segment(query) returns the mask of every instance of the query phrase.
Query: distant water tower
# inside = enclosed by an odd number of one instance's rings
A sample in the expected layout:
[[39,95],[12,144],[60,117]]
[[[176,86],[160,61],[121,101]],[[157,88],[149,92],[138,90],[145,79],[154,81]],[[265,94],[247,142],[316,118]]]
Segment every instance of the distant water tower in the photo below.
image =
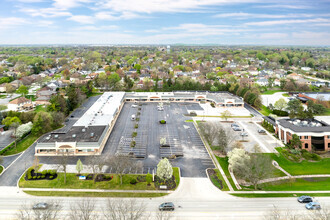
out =
[[167,48],[167,53],[171,52],[170,51],[170,45],[168,45]]

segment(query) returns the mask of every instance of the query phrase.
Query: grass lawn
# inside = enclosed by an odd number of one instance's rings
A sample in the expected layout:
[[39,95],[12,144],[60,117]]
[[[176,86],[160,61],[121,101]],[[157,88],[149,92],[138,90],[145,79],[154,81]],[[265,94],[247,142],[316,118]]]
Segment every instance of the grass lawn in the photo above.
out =
[[289,180],[282,180],[274,182],[267,183],[261,184],[257,187],[259,187],[263,190],[268,191],[314,191],[321,190],[319,191],[326,190],[330,190],[330,177],[325,177],[323,178],[305,178],[303,179],[301,178]]
[[271,110],[266,107],[267,106],[262,105],[260,112],[262,114],[266,116],[269,116],[267,115],[271,114]]
[[[279,154],[279,156],[273,153],[270,154],[270,155],[272,159],[278,162],[279,166],[281,166],[281,167],[292,175],[297,175],[318,174],[330,174],[330,170],[329,166],[330,162],[330,158],[325,158],[320,161],[316,162],[310,162],[305,160],[299,163],[293,162],[286,159],[283,155]],[[278,148],[276,149],[280,152],[283,148]]]
[[[250,115],[248,116],[230,116],[227,118],[252,118],[252,116]],[[222,118],[221,116],[208,116],[198,115],[196,116],[191,116],[194,117],[209,117]]]
[[39,137],[34,135],[30,134],[22,140],[18,142],[16,148],[14,147],[15,143],[10,144],[7,148],[10,148],[12,145],[12,148],[8,150],[1,154],[1,155],[6,156],[16,154],[24,151],[34,143]]
[[108,192],[75,192],[57,191],[23,191],[26,193],[35,196],[51,196],[70,197],[159,197],[164,196],[169,194],[166,193],[136,193]]
[[[105,176],[113,176],[113,179],[109,181],[96,182],[95,184],[93,180],[79,180],[75,173],[67,173],[66,178],[66,184],[64,184],[64,173],[58,173],[58,177],[53,180],[46,180],[26,181],[23,175],[19,182],[19,187],[26,188],[55,188],[78,189],[102,189],[125,190],[156,190],[153,182],[149,187],[146,182],[138,182],[134,185],[129,183],[132,179],[136,179],[139,175],[135,175],[131,174],[123,176],[123,183],[124,184],[120,185],[120,177],[116,174],[108,174]],[[177,185],[178,186],[180,181],[178,168],[173,168],[173,175],[175,176]],[[81,175],[87,175],[86,173]]]
[[271,95],[278,92],[283,92],[283,90],[269,90],[264,92],[260,95]]
[[1,165],[0,166],[0,175],[3,171],[4,167]]
[[0,99],[3,99],[7,97],[6,95],[0,95]]
[[193,122],[193,120],[185,120],[185,122]]
[[290,97],[288,93],[283,93],[282,96],[285,97]]
[[175,178],[176,183],[176,187],[175,190],[179,185],[180,181],[180,177],[179,168],[177,167],[173,167],[173,174]]
[[91,94],[90,94],[86,97],[88,98],[94,96],[102,95],[103,93],[96,92]]
[[235,191],[237,190],[237,189],[230,175],[228,168],[229,164],[228,163],[228,157],[223,158],[219,157],[216,156],[217,159],[225,174],[230,183]]
[[40,105],[36,106],[36,107],[34,111],[37,112],[46,111],[46,110],[43,105]]
[[[250,193],[252,194],[246,193],[242,193],[236,194],[233,193],[229,195],[240,197],[249,198],[263,198],[280,197],[298,197],[304,195],[306,194],[304,193],[262,193],[258,194]],[[309,196],[315,197],[319,197],[326,196],[326,197],[330,196],[330,193],[308,193]]]
[[219,179],[220,180],[221,180],[223,186],[222,190],[219,183],[211,176],[210,177],[210,178],[212,182],[215,186],[223,191],[229,191],[229,189],[220,172],[218,169],[214,169],[216,172],[217,176]]

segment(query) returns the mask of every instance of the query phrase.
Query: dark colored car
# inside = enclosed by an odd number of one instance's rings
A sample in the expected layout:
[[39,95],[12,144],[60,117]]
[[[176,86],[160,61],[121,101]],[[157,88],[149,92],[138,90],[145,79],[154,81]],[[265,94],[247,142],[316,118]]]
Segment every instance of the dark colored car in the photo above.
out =
[[72,115],[69,117],[73,118],[76,116]]
[[234,123],[230,125],[232,126],[230,127],[238,127],[240,126]]
[[302,203],[306,203],[313,202],[312,197],[304,195],[302,197],[301,195],[298,199],[297,198],[298,202]]
[[239,127],[233,127],[231,128],[235,131],[241,131],[241,128]]
[[159,207],[160,212],[161,211],[165,211],[170,210],[168,211],[173,211],[175,208],[174,204],[171,202],[164,202],[166,203],[162,203]]
[[310,202],[305,205],[306,209],[311,210],[317,210],[321,209],[321,207],[319,203],[317,202]]
[[46,203],[38,203],[34,205],[33,208],[34,209],[47,209],[48,208],[48,204]]
[[266,133],[265,130],[261,129],[258,129],[258,133],[262,134]]

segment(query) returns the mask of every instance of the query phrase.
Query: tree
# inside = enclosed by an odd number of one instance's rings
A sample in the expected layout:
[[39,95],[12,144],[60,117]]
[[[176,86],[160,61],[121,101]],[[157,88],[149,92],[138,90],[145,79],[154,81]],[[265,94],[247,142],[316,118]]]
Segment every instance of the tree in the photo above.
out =
[[64,150],[63,149],[61,153],[60,151],[60,155],[56,157],[57,170],[62,171],[63,171],[64,175],[64,184],[66,184],[66,176],[68,161],[69,157],[68,159],[68,151],[67,153],[65,149]]
[[54,129],[58,128],[62,126],[65,119],[65,117],[64,113],[60,112],[51,112],[51,116],[53,120],[53,122],[52,126]]
[[113,156],[108,160],[109,162],[109,166],[113,168],[114,173],[116,173],[120,178],[121,186],[122,184],[122,179],[123,175],[125,175],[128,170],[135,166],[134,165],[134,164],[130,157],[129,157],[125,155],[115,155],[117,156]]
[[76,165],[76,171],[77,169],[79,176],[80,174],[80,173],[83,169],[83,164],[79,158]]
[[40,135],[48,132],[52,130],[53,119],[52,118],[50,114],[46,112],[38,112],[35,116],[33,121],[33,125],[32,132],[34,135]]
[[172,177],[173,173],[173,171],[172,166],[167,158],[161,159],[157,166],[157,170],[156,173],[159,178],[164,181],[170,179]]
[[28,123],[20,125],[17,129],[15,135],[17,138],[21,138],[22,137],[26,134],[30,132],[33,126],[32,122],[28,122]]
[[21,124],[21,120],[17,117],[16,116],[12,117],[8,117],[10,116],[6,117],[6,118],[2,120],[2,124],[6,126],[6,127],[10,127],[13,123],[16,123]]
[[307,103],[307,110],[311,112],[311,113],[315,115],[324,114],[326,112],[326,108],[321,104],[316,104],[311,100],[310,99]]
[[146,181],[149,186],[152,181],[152,175],[148,172],[146,176]]
[[301,148],[302,142],[299,137],[298,135],[294,134],[293,133],[292,138],[290,141],[290,146],[293,148]]
[[61,202],[59,201],[53,201],[55,200],[48,202],[48,208],[46,209],[31,209],[31,207],[35,204],[30,204],[22,203],[17,213],[16,214],[16,218],[20,220],[28,220],[32,219],[37,220],[55,220],[60,218],[59,214],[62,209]]
[[291,100],[290,100],[287,105],[287,109],[289,112],[289,116],[290,118],[294,118],[298,116],[299,115],[301,115],[303,111],[303,107],[300,102],[299,100],[295,99]]
[[229,169],[231,169],[233,171],[238,170],[246,164],[246,160],[247,162],[250,158],[250,157],[244,149],[240,148],[234,148],[232,151],[228,152],[228,157]]
[[219,146],[219,149],[215,146],[214,148],[216,151],[216,149],[220,150],[222,153],[226,153],[227,152],[231,150],[229,149],[233,147],[232,145],[236,138],[234,134],[231,129],[222,127],[223,126],[219,126],[216,138],[217,145]]
[[68,112],[67,103],[65,99],[62,95],[58,94],[51,97],[50,102],[51,104],[47,106],[47,110],[49,111],[60,112],[64,113],[66,116]]
[[108,78],[108,80],[110,89],[115,89],[119,81],[121,80],[118,74],[116,73],[111,74]]
[[69,215],[69,219],[76,220],[93,220],[97,219],[97,214],[95,213],[96,205],[96,201],[90,198],[85,198],[71,205]]
[[25,85],[21,85],[17,90],[16,92],[24,96],[28,94],[28,89]]
[[230,111],[226,110],[225,111],[221,113],[221,118],[225,119],[227,121],[228,118],[232,116],[230,115],[232,115]]
[[201,132],[201,133],[207,142],[211,145],[215,144],[216,143],[216,139],[218,135],[218,130],[219,126],[214,122],[202,122],[204,123],[199,123],[199,125],[198,125]]
[[281,111],[285,109],[287,107],[287,103],[284,98],[281,98],[275,102],[274,107],[279,110]]
[[10,84],[8,82],[5,87],[6,87],[6,91],[9,95],[10,94],[14,93],[16,89]]
[[164,137],[162,138],[160,138],[160,144],[161,146],[166,145],[166,138]]
[[105,218],[105,219],[114,220],[131,220],[148,219],[148,218],[145,214],[146,206],[144,202],[141,202],[134,199],[126,200],[120,199],[113,200],[115,199],[108,199],[105,207],[103,210],[103,214]]

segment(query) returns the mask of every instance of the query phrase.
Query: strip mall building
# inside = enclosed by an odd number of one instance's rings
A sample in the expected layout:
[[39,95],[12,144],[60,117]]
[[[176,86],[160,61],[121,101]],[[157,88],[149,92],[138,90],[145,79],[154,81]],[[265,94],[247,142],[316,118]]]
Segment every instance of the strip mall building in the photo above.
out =
[[61,129],[54,131],[43,136],[39,139],[35,148],[35,155],[40,156],[52,156],[61,155],[65,153],[69,155],[97,155],[101,154],[119,115],[125,101],[134,102],[205,102],[212,102],[216,108],[244,108],[244,103],[243,99],[226,92],[210,93],[212,92],[145,92],[137,93],[133,92],[129,93],[121,92],[105,92],[84,114],[76,123],[71,126],[67,126]]

